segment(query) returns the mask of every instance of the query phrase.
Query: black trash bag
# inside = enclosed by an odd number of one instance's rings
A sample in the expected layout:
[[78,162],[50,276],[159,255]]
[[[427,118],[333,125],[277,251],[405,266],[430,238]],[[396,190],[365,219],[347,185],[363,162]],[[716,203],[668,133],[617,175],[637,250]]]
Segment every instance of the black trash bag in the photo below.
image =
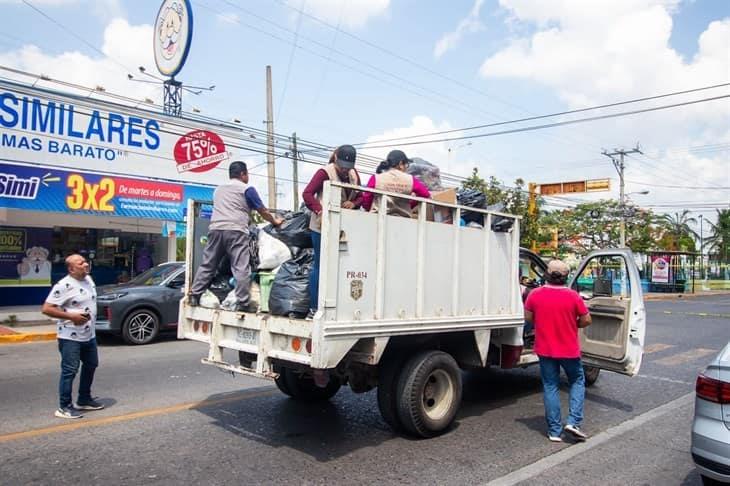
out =
[[413,162],[407,167],[407,173],[417,178],[431,191],[441,191],[444,189],[441,183],[440,172],[439,168],[435,165],[423,159],[416,157],[412,159]]
[[304,318],[309,312],[309,277],[313,266],[314,250],[310,249],[302,249],[296,257],[283,263],[276,274],[269,296],[269,310],[272,315],[286,316],[296,318]]
[[249,252],[249,256],[251,272],[255,273],[260,263],[258,247],[259,247],[259,239],[258,241],[259,228],[255,226],[251,226],[249,229],[250,233]]
[[275,227],[270,224],[264,227],[264,231],[283,242],[289,247],[308,248],[312,248],[311,233],[309,226],[310,219],[309,212],[298,211],[296,212],[290,212],[283,215],[284,221],[281,226]]
[[[474,189],[460,189],[457,193],[457,201],[459,205],[482,209],[485,209],[487,205],[486,195],[481,191]],[[463,211],[461,215],[462,218],[467,224],[473,222],[483,226],[484,222],[483,214],[471,211]]]
[[[509,232],[512,228],[515,222],[515,218],[509,218],[501,216],[492,216],[491,228],[493,232]],[[491,205],[486,208],[490,211],[499,212],[506,212],[504,203],[496,203],[498,204]]]

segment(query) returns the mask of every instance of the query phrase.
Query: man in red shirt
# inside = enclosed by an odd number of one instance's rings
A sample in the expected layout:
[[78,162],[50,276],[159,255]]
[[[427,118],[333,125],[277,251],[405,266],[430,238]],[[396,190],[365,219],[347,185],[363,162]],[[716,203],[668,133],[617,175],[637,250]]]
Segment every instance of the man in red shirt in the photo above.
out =
[[569,400],[569,413],[564,429],[570,433],[578,440],[585,440],[588,436],[580,428],[583,418],[583,410],[585,390],[585,379],[581,359],[578,328],[584,328],[591,324],[590,314],[578,293],[566,286],[569,268],[565,263],[559,260],[553,260],[548,264],[547,275],[547,284],[530,292],[525,304],[525,320],[535,325],[535,353],[539,356],[541,376],[543,384],[545,414],[548,427],[548,439],[554,442],[562,442],[562,419],[559,392],[560,367],[565,371],[570,385]]

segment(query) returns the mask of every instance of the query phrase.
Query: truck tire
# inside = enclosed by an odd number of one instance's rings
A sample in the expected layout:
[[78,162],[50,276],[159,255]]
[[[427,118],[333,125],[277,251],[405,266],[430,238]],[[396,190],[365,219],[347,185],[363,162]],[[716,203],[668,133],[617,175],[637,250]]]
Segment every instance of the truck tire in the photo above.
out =
[[584,371],[585,381],[585,386],[590,387],[594,385],[599,377],[600,369],[592,366],[584,365],[583,367]]
[[415,436],[426,438],[441,434],[452,424],[461,401],[462,393],[462,384],[461,371],[454,359],[445,352],[431,350],[419,353],[409,359],[401,371],[397,386],[398,416],[405,430]]
[[127,344],[136,345],[141,345],[148,344],[155,340],[159,333],[159,318],[155,312],[146,308],[133,310],[125,319],[122,326],[122,338]]
[[308,402],[325,401],[333,397],[339,390],[341,386],[340,380],[335,377],[330,377],[330,380],[326,387],[322,388],[316,386],[312,377],[302,373],[298,373],[288,368],[284,368],[280,376],[283,381],[282,385],[276,383],[280,390],[291,397],[296,400]]
[[378,380],[377,395],[378,405],[382,418],[386,423],[394,432],[399,433],[404,431],[403,427],[398,416],[397,387],[398,383],[399,373],[403,363],[402,359],[393,358],[382,362],[378,369]]

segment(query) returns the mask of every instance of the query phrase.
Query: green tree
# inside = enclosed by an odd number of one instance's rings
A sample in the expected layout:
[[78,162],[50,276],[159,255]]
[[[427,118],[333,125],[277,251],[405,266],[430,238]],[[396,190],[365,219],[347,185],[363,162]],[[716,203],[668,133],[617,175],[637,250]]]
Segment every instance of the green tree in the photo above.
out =
[[[620,243],[620,229],[621,213],[619,201],[613,200],[601,200],[599,201],[579,204],[573,208],[554,212],[540,220],[541,226],[544,222],[551,226],[559,228],[560,254],[572,249],[581,255],[596,249],[618,247]],[[656,247],[657,227],[652,223],[653,217],[650,211],[643,210],[628,204],[625,211],[626,231],[626,242],[628,247],[637,252],[644,252]]]
[[695,239],[700,238],[690,225],[697,225],[697,219],[689,216],[690,211],[685,209],[681,213],[665,214],[658,216],[655,221],[664,230],[659,242],[661,249],[676,251],[695,251]]
[[708,222],[710,226],[710,236],[704,240],[704,244],[707,249],[708,253],[715,253],[722,261],[727,262],[730,256],[730,209],[717,209],[717,223]]

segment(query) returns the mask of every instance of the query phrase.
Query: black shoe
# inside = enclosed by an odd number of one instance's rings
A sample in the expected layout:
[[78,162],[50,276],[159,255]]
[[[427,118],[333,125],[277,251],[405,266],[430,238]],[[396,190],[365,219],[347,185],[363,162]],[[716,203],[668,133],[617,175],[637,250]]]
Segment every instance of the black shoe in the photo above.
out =
[[188,297],[188,304],[192,307],[198,307],[200,304],[200,295],[196,295],[190,294]]
[[258,309],[256,305],[248,304],[244,304],[238,303],[234,308],[235,312],[256,313],[258,312]]
[[54,415],[59,418],[70,419],[79,419],[83,417],[81,413],[72,406],[66,406],[68,407],[59,408],[55,411]]
[[78,401],[75,408],[79,410],[100,410],[104,408],[103,404],[93,399],[83,401]]

